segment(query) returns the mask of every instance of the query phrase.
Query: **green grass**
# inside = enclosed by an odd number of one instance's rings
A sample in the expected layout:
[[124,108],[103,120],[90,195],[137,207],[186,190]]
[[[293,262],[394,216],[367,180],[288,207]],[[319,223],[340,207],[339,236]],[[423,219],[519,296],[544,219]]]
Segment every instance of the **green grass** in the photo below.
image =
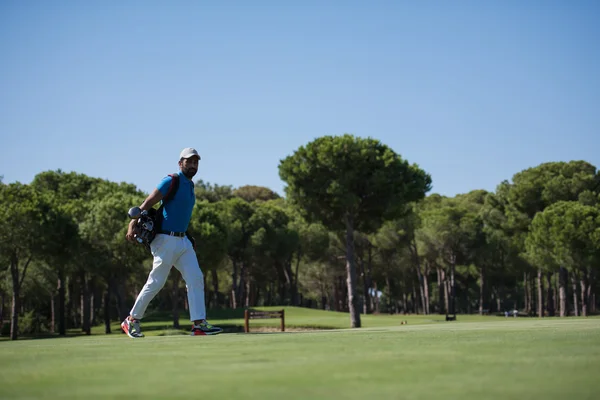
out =
[[[48,398],[57,399],[109,399],[116,398],[165,399],[225,399],[246,398],[269,399],[462,399],[598,399],[597,377],[600,366],[600,318],[544,319],[459,316],[459,322],[441,322],[440,316],[368,316],[364,318],[365,328],[301,332],[243,334],[224,334],[212,337],[160,336],[164,331],[149,331],[156,335],[134,341],[119,334],[81,337],[0,342],[0,399]],[[300,326],[323,324],[332,328],[348,326],[348,315],[290,308],[286,313],[288,325]],[[155,321],[147,323],[168,326],[168,322]],[[407,320],[409,325],[399,325],[399,320]],[[275,326],[278,320],[268,320]]]

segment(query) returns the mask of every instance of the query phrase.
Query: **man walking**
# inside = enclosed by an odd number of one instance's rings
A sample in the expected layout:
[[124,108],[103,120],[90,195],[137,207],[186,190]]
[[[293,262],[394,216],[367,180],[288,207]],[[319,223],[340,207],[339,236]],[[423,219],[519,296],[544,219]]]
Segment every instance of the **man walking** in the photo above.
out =
[[[192,148],[186,148],[180,153],[179,166],[179,184],[178,189],[170,201],[164,204],[161,230],[157,232],[150,245],[153,258],[153,266],[146,283],[140,292],[129,315],[121,324],[123,330],[130,338],[140,338],[144,336],[141,331],[140,324],[149,303],[162,288],[166,281],[172,265],[180,271],[186,283],[190,314],[190,318],[193,322],[191,336],[219,334],[223,329],[211,325],[206,320],[206,315],[203,274],[198,263],[194,248],[185,233],[188,227],[195,202],[194,184],[192,180],[197,171],[200,157],[197,151]],[[174,179],[170,176],[166,176],[157,187],[145,200],[140,207],[143,210],[149,210],[166,196]],[[126,237],[129,241],[135,241],[135,220],[131,220]]]

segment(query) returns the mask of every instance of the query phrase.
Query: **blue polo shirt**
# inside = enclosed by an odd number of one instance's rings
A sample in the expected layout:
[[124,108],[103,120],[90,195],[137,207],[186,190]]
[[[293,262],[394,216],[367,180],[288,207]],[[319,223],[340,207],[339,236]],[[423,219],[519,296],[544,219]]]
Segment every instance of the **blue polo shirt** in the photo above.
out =
[[[163,215],[162,230],[177,232],[185,232],[188,228],[195,202],[194,183],[179,171],[179,187],[175,195],[170,201],[166,203],[163,209]],[[167,193],[171,184],[172,178],[167,175],[159,184],[157,188],[164,197]]]

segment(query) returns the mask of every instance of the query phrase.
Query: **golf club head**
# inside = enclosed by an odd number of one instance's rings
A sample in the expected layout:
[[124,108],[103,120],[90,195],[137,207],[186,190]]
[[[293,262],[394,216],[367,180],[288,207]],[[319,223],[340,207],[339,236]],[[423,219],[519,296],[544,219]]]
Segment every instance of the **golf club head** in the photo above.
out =
[[137,206],[129,209],[128,214],[129,218],[134,219],[138,218],[142,215],[142,211],[139,206],[138,208]]

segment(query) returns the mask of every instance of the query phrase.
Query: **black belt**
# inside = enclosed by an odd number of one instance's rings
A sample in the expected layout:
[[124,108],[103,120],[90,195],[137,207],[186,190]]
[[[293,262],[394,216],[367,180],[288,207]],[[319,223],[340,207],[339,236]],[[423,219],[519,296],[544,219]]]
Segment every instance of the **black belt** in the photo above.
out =
[[185,232],[177,232],[161,230],[159,233],[165,234],[171,236],[179,237],[183,237],[185,236]]

